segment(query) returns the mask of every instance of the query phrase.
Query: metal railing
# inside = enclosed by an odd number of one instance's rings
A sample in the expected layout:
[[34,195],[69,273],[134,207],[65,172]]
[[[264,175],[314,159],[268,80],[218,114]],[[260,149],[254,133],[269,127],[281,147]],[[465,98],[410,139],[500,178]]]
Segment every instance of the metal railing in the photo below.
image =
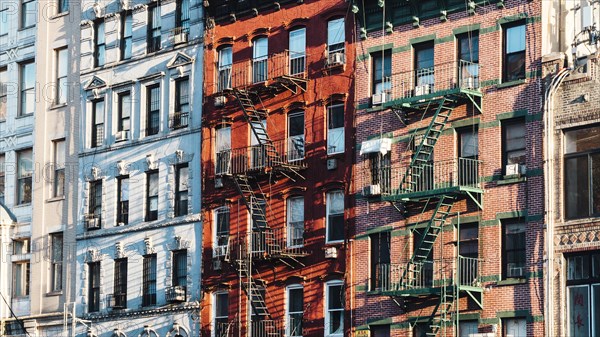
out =
[[185,302],[186,298],[186,287],[184,286],[172,286],[166,288],[165,294],[167,302]]
[[189,122],[189,112],[176,112],[172,115],[171,120],[171,126],[169,126],[173,129],[183,128],[188,126]]
[[442,91],[459,88],[475,90],[479,90],[480,82],[479,80],[480,64],[463,60],[439,64],[430,67],[395,73],[385,79],[382,87],[388,89],[384,90],[391,100],[401,99],[426,95]]
[[307,253],[304,247],[304,227],[287,227],[283,228],[269,229],[260,231],[256,230],[244,235],[231,235],[229,242],[229,246],[227,249],[233,257],[240,259],[244,259],[249,257],[258,258],[273,256],[303,256]]
[[[456,260],[449,259],[425,261],[421,263],[421,267],[418,272],[414,265],[409,267],[408,260],[404,263],[380,264],[377,266],[376,280],[371,280],[371,284],[378,290],[385,291],[400,291],[414,289],[430,288],[444,285],[473,286],[480,287],[482,259],[459,256]],[[456,276],[454,273],[454,268],[458,268]]]
[[298,321],[290,316],[287,321],[283,320],[256,320],[249,322],[245,322],[241,325],[238,321],[222,322],[216,322],[214,325],[215,330],[214,337],[237,337],[239,332],[250,337],[293,337],[302,336],[302,320]]
[[126,294],[124,293],[117,293],[113,294],[108,294],[108,299],[109,307],[117,309],[120,308],[125,308],[127,307],[126,302],[127,304],[126,298]]
[[220,67],[216,64],[217,73],[215,87],[216,92],[221,92],[224,90],[243,87],[254,84],[272,80],[284,76],[290,76],[305,79],[307,76],[307,61],[308,55],[305,53],[292,52],[286,50],[280,53],[273,54],[263,57],[236,62],[229,65]]
[[[480,160],[465,158],[458,158],[444,161],[436,161],[419,165],[398,167],[383,167],[375,169],[370,168],[368,161],[364,161],[359,175],[361,178],[360,192],[366,195],[374,195],[378,194],[387,195],[397,195],[416,192],[422,192],[451,187],[465,187],[482,188],[482,179],[481,175],[482,163]],[[404,184],[400,186],[405,175]]]
[[305,167],[304,156],[304,144],[302,144],[302,152],[300,152],[298,146],[286,147],[286,141],[275,141],[273,144],[278,156],[272,156],[268,150],[271,146],[263,145],[257,145],[221,151],[216,154],[216,168],[215,172],[217,175],[228,174],[242,174],[250,171],[261,170],[268,167],[276,167],[282,164],[288,164],[301,167]]

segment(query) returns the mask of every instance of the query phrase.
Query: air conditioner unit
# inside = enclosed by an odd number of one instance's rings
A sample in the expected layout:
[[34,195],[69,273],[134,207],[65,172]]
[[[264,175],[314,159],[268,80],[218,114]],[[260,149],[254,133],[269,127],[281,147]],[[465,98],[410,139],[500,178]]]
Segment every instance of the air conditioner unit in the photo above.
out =
[[342,65],[345,63],[344,58],[344,53],[342,52],[336,52],[334,53],[329,55],[327,62],[327,65],[330,67],[341,65]]
[[524,175],[526,172],[526,167],[525,165],[517,164],[507,164],[505,168],[505,175],[509,176],[510,175]]
[[327,169],[330,170],[335,170],[337,167],[337,162],[336,158],[331,158],[327,159]]
[[130,132],[129,130],[125,130],[123,131],[118,131],[115,136],[115,140],[118,141],[124,141],[129,139]]
[[372,96],[372,104],[375,105],[380,105],[386,102],[387,100],[387,93],[383,92],[379,93]]
[[216,259],[212,261],[212,264],[213,270],[221,270],[222,268],[222,260],[218,259]]
[[337,247],[326,247],[324,251],[325,251],[325,258],[328,259],[336,259],[338,256],[338,251]]
[[188,42],[188,35],[187,31],[181,31],[174,34],[173,35],[173,43],[176,44],[184,43]]
[[215,107],[219,108],[224,106],[226,103],[226,97],[224,96],[216,96],[214,102]]
[[373,196],[380,195],[381,193],[381,189],[379,184],[373,184],[375,185],[364,186],[362,192],[363,196]]
[[116,226],[120,226],[118,227],[123,226],[126,224],[123,222],[117,222]]
[[186,288],[183,286],[174,286],[166,288],[166,293],[165,295],[167,302],[185,302],[186,298]]
[[475,89],[477,88],[477,84],[476,79],[475,77],[468,77],[463,79],[462,87],[466,89]]
[[227,247],[225,246],[218,246],[213,248],[213,258],[220,257],[222,257],[226,255],[226,251]]
[[99,229],[100,227],[100,222],[98,218],[87,218],[85,224],[86,222],[86,227],[88,230],[93,229]]
[[430,93],[431,89],[431,85],[429,84],[423,84],[425,85],[420,85],[415,87],[415,96],[417,96],[426,95]]
[[223,179],[220,177],[216,177],[215,180],[215,188],[223,188]]
[[523,277],[524,275],[524,270],[525,268],[521,266],[519,266],[515,263],[508,263],[507,266],[507,277]]

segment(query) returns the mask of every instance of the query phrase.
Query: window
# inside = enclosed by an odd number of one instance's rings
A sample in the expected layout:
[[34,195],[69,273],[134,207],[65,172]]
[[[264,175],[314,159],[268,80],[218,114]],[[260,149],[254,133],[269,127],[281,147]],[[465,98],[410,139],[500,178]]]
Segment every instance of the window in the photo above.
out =
[[600,330],[600,252],[596,251],[588,252],[565,256],[567,264],[567,279],[566,283],[567,289],[567,316],[569,336],[598,336]]
[[384,325],[374,325],[370,326],[370,336],[373,337],[389,337],[391,336],[390,331],[390,326],[391,325],[388,324]]
[[9,8],[7,4],[7,2],[3,2],[1,3],[0,4],[0,36],[5,35],[8,33],[9,12]]
[[327,234],[327,238],[326,242],[333,242],[342,241],[344,238],[344,193],[340,190],[336,190],[327,193],[326,208],[327,213],[326,226]]
[[117,221],[118,225],[124,225],[128,224],[129,202],[129,176],[122,176],[117,178],[117,185],[118,190],[117,199]]
[[213,337],[227,336],[228,326],[228,313],[229,309],[228,294],[227,292],[218,292],[213,295],[214,313],[213,311],[214,321],[213,319],[214,324],[213,331],[215,331]]
[[330,65],[345,63],[345,25],[344,18],[337,18],[339,19],[330,20],[328,23],[327,34],[327,52],[328,58],[327,63]]
[[388,93],[391,89],[392,64],[391,61],[391,51],[389,48],[388,50],[377,52],[371,55],[373,64],[372,66],[373,76],[373,86],[372,88],[373,94]]
[[290,75],[297,75],[304,76],[306,69],[306,28],[299,28],[294,30],[290,31],[289,36],[289,60],[290,64],[289,67]]
[[179,250],[173,252],[173,261],[172,278],[173,286],[177,286],[185,288],[187,285],[187,250]]
[[35,0],[21,0],[21,28],[26,28],[34,26],[36,23],[37,17],[38,11],[37,13],[36,2]]
[[56,91],[55,104],[67,104],[68,86],[67,80],[68,70],[68,48],[63,48],[55,50],[56,60]]
[[434,91],[434,85],[435,81],[434,76],[434,45],[433,40],[429,42],[425,42],[414,46],[415,64],[414,63],[415,75],[415,81],[416,85],[415,90],[415,96],[425,95]]
[[64,196],[65,190],[65,166],[66,154],[65,139],[53,141],[54,155],[54,165],[53,188],[53,197],[60,197]]
[[[424,243],[425,239],[430,237],[425,230],[426,227],[415,228],[413,232],[413,236],[412,249],[413,254],[418,253],[427,254],[423,259],[420,273],[417,274],[417,280],[415,280],[416,284],[426,287],[433,287],[434,270],[433,266],[434,262],[433,258],[434,256],[434,249],[435,245],[428,245]],[[431,247],[428,252],[427,249],[428,247]]]
[[0,202],[5,205],[5,171],[6,173],[5,164],[5,154],[4,153],[0,154]]
[[259,169],[265,167],[267,164],[267,156],[266,149],[264,143],[266,135],[262,136],[259,141],[257,134],[266,133],[267,129],[267,119],[262,119],[249,122],[249,131],[251,151],[250,166],[251,169]]
[[100,262],[93,262],[88,264],[88,312],[96,312],[100,310]]
[[288,114],[288,147],[287,160],[292,161],[304,159],[305,151],[305,130],[304,111],[299,111]]
[[149,5],[148,10],[148,20],[147,47],[147,52],[150,53],[155,52],[160,50],[161,46],[161,9],[160,5],[156,5],[152,6]]
[[227,46],[219,49],[218,54],[217,76],[218,76],[217,88],[217,92],[221,92],[232,87],[231,79],[232,63],[232,46]]
[[526,132],[525,121],[521,119],[508,121],[502,125],[504,153],[503,154],[503,162],[505,166],[511,164],[519,164],[524,165],[526,162]]
[[[503,337],[518,337],[527,336],[526,322],[526,318],[502,318],[503,332]],[[573,334],[570,336],[584,336],[577,334]]]
[[300,285],[291,285],[287,287],[287,299],[286,336],[292,337],[303,336],[302,322],[303,324],[303,311],[304,307],[303,296],[303,287]]
[[30,280],[30,261],[20,261],[18,262],[13,262],[13,297],[24,297],[29,296]]
[[229,239],[230,221],[230,211],[228,206],[218,207],[214,212],[215,226],[215,235],[213,243],[213,257],[219,257],[225,255]]
[[478,234],[479,228],[477,223],[473,223],[471,224],[461,224],[459,232],[459,247],[458,252],[459,256],[463,258],[461,262],[460,279],[462,285],[470,285],[473,281],[478,280],[479,273],[478,272],[479,243],[478,238]]
[[[458,337],[470,337],[471,335],[478,334],[478,321],[476,320],[467,320],[463,321],[459,321],[459,332]],[[519,336],[515,336],[513,337],[517,337]]]
[[94,28],[94,66],[97,67],[103,66],[105,63],[106,46],[105,37],[105,22],[102,20],[95,22]]
[[459,75],[461,87],[471,89],[479,87],[479,36],[477,31],[462,34],[457,36],[458,48],[459,70]]
[[67,0],[58,0],[58,13],[63,13],[68,12],[69,1]]
[[344,152],[345,139],[344,124],[344,104],[334,104],[327,107],[328,115],[327,153],[332,154],[340,153]]
[[525,276],[526,258],[526,226],[524,223],[517,221],[508,221],[505,223],[503,222],[504,269],[503,271],[505,278],[520,278]]
[[32,191],[32,182],[33,166],[32,149],[25,149],[27,150],[17,151],[17,196],[18,204],[26,204],[31,203]]
[[371,176],[371,185],[380,185],[378,190],[372,191],[373,194],[377,194],[382,191],[389,191],[391,187],[391,152],[387,152],[384,156],[381,152],[376,152],[374,153],[369,153],[368,157]]
[[[0,68],[0,121],[6,120],[7,107],[8,87],[8,75],[7,68]],[[0,15],[0,21],[2,18]]]
[[266,81],[268,77],[268,70],[267,66],[268,60],[268,39],[265,37],[261,37],[253,40],[253,83],[258,83]]
[[190,15],[189,11],[190,5],[190,0],[177,0],[176,5],[176,26],[181,28],[181,32],[186,34],[189,32],[190,24]]
[[89,183],[88,218],[94,223],[94,227],[88,224],[88,229],[95,229],[100,228],[101,224],[102,210],[102,180],[98,180]]
[[51,291],[56,292],[61,291],[63,286],[63,273],[62,269],[63,253],[63,233],[55,233],[50,235],[51,247],[51,280],[50,284],[51,288]]
[[156,305],[157,281],[157,261],[156,254],[152,254],[144,256],[143,261],[143,290],[142,305],[147,306]]
[[390,251],[391,237],[390,232],[381,232],[369,236],[370,242],[370,289],[372,290],[381,289],[388,290],[390,285],[390,268],[391,258]]
[[12,251],[13,255],[22,255],[31,253],[31,240],[27,238],[20,238],[22,239],[17,239],[13,240],[13,249]]
[[526,49],[526,28],[524,24],[520,23],[521,24],[502,27],[505,31],[504,38],[504,46],[503,81],[507,82],[516,80],[525,79],[525,69],[526,57],[525,53]]
[[131,58],[132,54],[132,31],[133,17],[131,12],[122,12],[121,27],[120,48],[121,56],[121,60],[126,60]]
[[103,100],[98,100],[93,102],[92,103],[92,116],[91,145],[92,148],[98,147],[103,144],[104,136],[104,105],[105,105]]
[[325,286],[326,288],[325,323],[325,336],[343,336],[344,332],[344,293],[343,282],[338,280],[327,282]]
[[35,64],[33,61],[29,61],[20,65],[20,104],[19,115],[21,116],[33,114],[35,110],[35,68]]
[[190,109],[189,100],[189,82],[187,76],[186,78],[180,79],[175,82],[175,110],[172,123],[172,128],[176,129],[188,126]]
[[127,258],[115,259],[114,270],[114,280],[113,307],[118,308],[127,308],[127,282],[128,266],[128,262]]
[[188,189],[189,175],[188,164],[181,164],[176,169],[176,178],[175,182],[176,186],[175,195],[175,216],[180,216],[188,214]]
[[118,123],[117,125],[118,131],[129,131],[131,124],[130,117],[131,119],[131,96],[129,91],[118,94]]
[[146,172],[147,179],[146,200],[146,221],[152,221],[158,219],[158,195],[159,191],[158,180],[159,176],[157,170],[153,171]]
[[155,85],[147,87],[147,100],[146,135],[148,136],[158,134],[160,125],[160,89],[159,85]]
[[571,219],[600,215],[600,126],[595,126],[591,127],[572,130],[564,132],[564,171],[565,177],[564,198],[566,218]]
[[220,175],[229,173],[230,168],[231,154],[231,126],[223,126],[223,127],[216,129],[216,144],[215,148],[216,152],[216,157],[215,174]]
[[300,196],[296,197],[292,197],[287,199],[287,244],[290,247],[298,247],[304,245],[304,197]]

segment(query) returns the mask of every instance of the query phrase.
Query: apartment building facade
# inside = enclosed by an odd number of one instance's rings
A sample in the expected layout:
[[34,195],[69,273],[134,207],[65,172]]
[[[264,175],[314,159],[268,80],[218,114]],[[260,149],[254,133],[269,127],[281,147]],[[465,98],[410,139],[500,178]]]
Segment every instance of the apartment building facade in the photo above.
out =
[[2,259],[0,290],[2,297],[0,313],[0,334],[8,335],[54,336],[63,333],[63,310],[65,304],[73,300],[73,285],[67,276],[73,273],[74,238],[72,228],[77,190],[75,148],[72,132],[79,107],[78,82],[79,75],[78,44],[79,29],[72,24],[79,21],[79,7],[64,1],[3,1],[0,5],[0,117],[1,148],[0,153],[0,191],[3,210]]
[[597,3],[560,1],[549,3],[545,8],[543,26],[545,38],[543,48],[544,55],[542,68],[544,79],[545,100],[544,104],[546,179],[545,191],[547,207],[546,212],[547,233],[546,246],[547,263],[545,273],[546,311],[548,335],[579,336],[593,336],[600,332],[597,316],[600,305],[598,301],[598,264],[600,248],[597,237],[598,229],[598,172],[597,167],[599,127],[599,113],[596,101],[599,95],[598,88],[597,29],[600,18]]
[[359,336],[544,336],[543,289],[544,198],[541,97],[541,1],[487,1],[355,2],[352,10],[357,17],[356,114],[356,161],[354,181],[356,200],[356,233],[350,249],[353,334]]
[[201,177],[200,162],[203,56],[203,8],[200,0],[178,0],[174,1],[84,1],[81,24],[81,96],[80,101],[81,111],[78,131],[79,169],[78,211],[76,220],[77,260],[76,281],[76,331],[78,336],[192,336],[198,334],[199,302],[201,298],[200,277],[200,249],[202,222],[200,217]]
[[203,289],[201,322],[202,336],[347,336],[349,331],[346,254],[353,221],[352,202],[348,195],[353,157],[352,145],[353,101],[352,80],[354,53],[351,42],[353,22],[347,2],[338,0],[305,1],[216,1],[205,1],[207,16],[204,83],[205,101],[203,113],[203,217],[206,221],[203,236]]

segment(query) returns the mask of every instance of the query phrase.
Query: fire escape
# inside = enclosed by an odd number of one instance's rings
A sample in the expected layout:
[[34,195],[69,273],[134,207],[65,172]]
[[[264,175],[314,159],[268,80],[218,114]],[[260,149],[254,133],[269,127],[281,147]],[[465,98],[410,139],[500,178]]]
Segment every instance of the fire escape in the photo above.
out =
[[[431,118],[426,127],[411,135],[412,153],[408,166],[396,168],[384,168],[383,180],[376,187],[364,185],[368,191],[377,190],[382,201],[390,201],[402,214],[409,206],[412,210],[421,209],[421,216],[426,218],[423,225],[411,229],[413,240],[412,245],[407,243],[402,252],[400,262],[380,265],[382,278],[378,286],[384,295],[389,296],[411,316],[422,318],[411,321],[413,328],[418,324],[424,336],[443,336],[445,329],[454,326],[460,296],[468,296],[482,309],[480,278],[481,264],[479,259],[460,256],[444,257],[444,244],[441,238],[448,219],[456,214],[452,211],[455,201],[466,198],[482,209],[481,196],[483,192],[481,178],[481,163],[476,159],[460,157],[452,160],[434,161],[433,152],[455,109],[464,105],[481,114],[482,95],[479,89],[479,65],[462,61],[433,66],[423,75],[414,71],[392,75],[391,82],[386,93],[390,99],[382,104],[384,108],[389,108],[397,115],[404,126],[409,116],[422,116],[421,120]],[[434,247],[439,245],[441,254],[437,260],[432,259]]]
[[[271,226],[268,218],[269,202],[262,190],[261,183],[269,182],[275,177],[286,177],[291,183],[305,178],[301,172],[304,168],[304,144],[300,144],[302,148],[302,158],[298,158],[298,149],[286,149],[284,142],[276,142],[268,134],[266,124],[269,115],[263,105],[263,100],[268,100],[286,91],[295,94],[306,91],[306,56],[290,58],[288,52],[272,55],[258,65],[255,60],[250,68],[247,62],[234,63],[227,71],[230,77],[222,92],[235,99],[257,143],[247,148],[233,149],[229,159],[231,163],[227,174],[233,181],[242,202],[248,210],[252,224],[251,233],[230,238],[224,261],[234,267],[243,282],[242,286],[252,309],[252,324],[247,324],[251,337],[285,337],[284,324],[275,318],[267,304],[268,295],[255,267],[263,263],[281,262],[291,268],[304,266],[300,259],[308,254],[304,249],[290,243],[285,231],[279,231]],[[223,337],[228,336],[237,329],[226,329]],[[250,77],[247,70],[251,68],[254,73]],[[246,82],[252,77],[251,83]],[[257,70],[261,75],[256,76]]]

